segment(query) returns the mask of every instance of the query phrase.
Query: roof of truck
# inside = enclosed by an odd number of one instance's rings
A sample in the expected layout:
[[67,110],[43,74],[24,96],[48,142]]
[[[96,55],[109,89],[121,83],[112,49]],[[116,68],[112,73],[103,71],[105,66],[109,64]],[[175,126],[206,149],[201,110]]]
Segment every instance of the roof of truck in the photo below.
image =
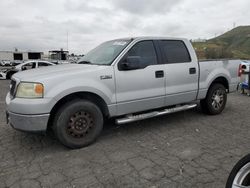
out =
[[172,37],[156,36],[139,36],[135,37],[129,37],[117,39],[114,40],[164,40],[162,39],[167,40],[188,40],[185,38]]

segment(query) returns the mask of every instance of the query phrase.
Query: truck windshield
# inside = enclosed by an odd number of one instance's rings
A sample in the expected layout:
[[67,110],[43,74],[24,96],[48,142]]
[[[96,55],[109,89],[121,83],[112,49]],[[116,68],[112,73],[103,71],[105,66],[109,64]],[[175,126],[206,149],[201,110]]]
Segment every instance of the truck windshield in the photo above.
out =
[[111,40],[113,41],[108,41],[101,44],[89,52],[82,58],[76,63],[80,64],[87,64],[106,65],[110,65],[114,60],[122,51],[131,41],[132,40]]

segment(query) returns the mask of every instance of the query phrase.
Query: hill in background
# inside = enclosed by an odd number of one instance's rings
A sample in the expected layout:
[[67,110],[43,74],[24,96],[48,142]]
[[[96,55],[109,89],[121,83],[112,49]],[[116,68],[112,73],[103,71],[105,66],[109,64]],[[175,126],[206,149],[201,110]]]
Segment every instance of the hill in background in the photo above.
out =
[[208,40],[205,42],[193,42],[193,45],[197,53],[199,59],[206,59],[227,58],[235,58],[246,59],[250,59],[250,26],[240,26],[236,28],[235,28],[230,31],[227,32],[222,35],[212,39]]

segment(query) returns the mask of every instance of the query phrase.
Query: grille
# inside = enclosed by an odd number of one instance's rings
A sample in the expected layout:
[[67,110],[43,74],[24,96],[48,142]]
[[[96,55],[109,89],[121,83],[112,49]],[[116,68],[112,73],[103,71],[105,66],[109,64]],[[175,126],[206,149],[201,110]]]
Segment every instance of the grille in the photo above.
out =
[[15,80],[11,80],[10,87],[10,95],[13,97],[15,93],[16,83],[16,81]]

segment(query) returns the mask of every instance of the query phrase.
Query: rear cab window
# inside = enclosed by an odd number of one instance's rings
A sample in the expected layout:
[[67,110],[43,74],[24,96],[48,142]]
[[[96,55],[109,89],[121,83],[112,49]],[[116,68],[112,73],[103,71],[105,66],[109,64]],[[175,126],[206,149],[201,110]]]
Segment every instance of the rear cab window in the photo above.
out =
[[164,61],[165,64],[178,63],[186,63],[191,62],[191,57],[189,53],[188,49],[183,41],[179,40],[162,40],[160,41],[159,42],[160,46],[162,55],[163,55]]

